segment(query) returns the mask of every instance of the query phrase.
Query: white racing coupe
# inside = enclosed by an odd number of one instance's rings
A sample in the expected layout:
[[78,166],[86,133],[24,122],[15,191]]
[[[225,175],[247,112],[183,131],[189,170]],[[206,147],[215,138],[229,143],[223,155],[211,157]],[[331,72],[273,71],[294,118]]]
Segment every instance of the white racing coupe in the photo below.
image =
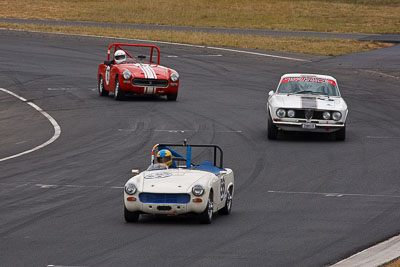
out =
[[278,87],[276,91],[270,91],[267,104],[267,109],[268,113],[267,117],[268,139],[276,139],[279,131],[309,131],[333,134],[336,140],[345,140],[346,122],[348,112],[348,108],[346,103],[341,96],[336,79],[330,76],[314,74],[286,74],[281,77]]
[[[221,214],[229,215],[232,207],[232,200],[234,192],[234,175],[231,169],[223,167],[223,151],[218,145],[188,145],[185,139],[184,144],[158,144],[153,147],[150,166],[145,171],[131,170],[135,175],[126,182],[124,189],[124,217],[127,222],[137,222],[141,214],[181,215],[191,213],[197,215],[200,222],[207,224],[211,223],[214,215],[217,211]],[[174,163],[170,168],[165,164],[157,162],[155,155],[159,155],[158,152],[167,150],[171,152]],[[204,161],[199,164],[195,164],[191,159],[203,158],[207,151],[213,161]],[[183,156],[184,152],[187,156]]]

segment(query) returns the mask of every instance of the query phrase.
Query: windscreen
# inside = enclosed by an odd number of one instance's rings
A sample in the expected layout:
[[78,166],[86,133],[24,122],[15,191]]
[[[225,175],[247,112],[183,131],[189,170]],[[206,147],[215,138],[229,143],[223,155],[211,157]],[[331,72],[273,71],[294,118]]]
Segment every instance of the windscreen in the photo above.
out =
[[116,50],[123,50],[126,54],[126,62],[123,63],[135,63],[154,64],[158,64],[158,53],[157,49],[150,47],[133,46],[129,46],[119,45]]
[[333,96],[339,96],[339,94],[336,83],[334,80],[320,78],[314,77],[287,77],[282,80],[278,88],[277,93],[298,94],[311,94]]

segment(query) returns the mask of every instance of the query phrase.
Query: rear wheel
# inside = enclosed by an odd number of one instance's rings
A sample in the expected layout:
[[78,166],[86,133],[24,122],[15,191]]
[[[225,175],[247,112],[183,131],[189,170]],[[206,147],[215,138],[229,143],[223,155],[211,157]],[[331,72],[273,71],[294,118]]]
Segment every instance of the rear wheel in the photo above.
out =
[[335,135],[335,139],[339,141],[344,141],[346,136],[346,128],[345,126],[343,127],[339,130],[334,133]]
[[225,215],[229,215],[231,211],[232,207],[232,188],[231,186],[227,192],[226,201],[226,202],[225,206],[219,211],[220,214]]
[[119,80],[118,76],[116,77],[115,86],[114,95],[114,99],[120,101],[124,99],[124,94],[120,87]]
[[272,120],[268,115],[268,126],[267,124],[268,132],[268,139],[273,140],[277,139],[278,132],[278,128],[276,127],[272,121]]
[[109,91],[105,90],[104,85],[104,80],[102,76],[100,74],[98,82],[98,91],[100,96],[107,96],[109,95]]
[[212,192],[210,192],[210,193],[206,208],[205,209],[199,216],[200,223],[205,224],[209,224],[212,222],[213,214],[213,205],[212,196]]
[[126,222],[137,222],[139,218],[139,212],[132,212],[126,209],[125,205],[124,208],[124,217]]
[[168,94],[167,96],[167,100],[170,101],[176,101],[177,97],[177,93],[175,94]]

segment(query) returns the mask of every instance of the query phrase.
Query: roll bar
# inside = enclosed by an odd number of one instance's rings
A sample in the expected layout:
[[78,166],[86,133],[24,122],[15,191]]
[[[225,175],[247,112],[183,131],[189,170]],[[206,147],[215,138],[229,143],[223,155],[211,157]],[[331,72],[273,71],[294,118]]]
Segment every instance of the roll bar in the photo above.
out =
[[[194,147],[208,147],[213,148],[214,152],[214,166],[218,167],[219,168],[223,168],[223,152],[221,147],[217,145],[213,144],[194,144],[188,145],[186,138],[182,144],[162,143],[154,145],[152,150],[151,163],[152,164],[156,163],[155,162],[155,152],[157,148],[164,147],[168,148],[171,147],[186,147],[186,166],[187,168],[191,168],[191,148]],[[217,164],[217,150],[219,151],[220,155],[219,160],[219,164]]]
[[143,47],[147,47],[151,49],[150,54],[150,62],[152,62],[153,58],[153,53],[155,48],[157,51],[157,65],[161,64],[160,63],[160,51],[158,47],[154,45],[136,44],[118,43],[113,43],[108,47],[107,54],[107,60],[110,61],[111,53],[112,48],[114,47],[114,49],[113,53],[114,53],[118,50],[123,50],[129,57],[134,58],[133,56],[129,54],[126,50],[121,47],[122,46],[126,46]]

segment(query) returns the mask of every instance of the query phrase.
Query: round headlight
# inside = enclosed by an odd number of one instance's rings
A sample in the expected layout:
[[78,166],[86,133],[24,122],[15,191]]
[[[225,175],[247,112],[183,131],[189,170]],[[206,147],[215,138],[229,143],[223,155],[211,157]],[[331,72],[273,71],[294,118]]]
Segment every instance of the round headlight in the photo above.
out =
[[339,112],[334,112],[332,116],[335,121],[339,121],[342,117],[342,114]]
[[199,196],[203,195],[205,190],[203,186],[198,184],[198,185],[193,186],[192,191],[193,195],[198,196]]
[[276,112],[277,116],[281,118],[285,117],[286,115],[286,111],[283,109],[278,109]]
[[323,117],[325,120],[329,120],[331,116],[330,112],[325,111],[324,113],[323,111]]
[[179,74],[177,72],[173,72],[170,77],[171,81],[175,82],[179,80]]
[[130,183],[129,183],[125,185],[125,192],[130,195],[136,194],[135,193],[137,190],[136,186],[134,185],[136,184]]
[[293,110],[288,110],[287,113],[288,117],[293,118],[295,115],[295,111]]
[[131,78],[132,77],[132,73],[128,70],[125,70],[123,73],[123,78],[127,80]]

